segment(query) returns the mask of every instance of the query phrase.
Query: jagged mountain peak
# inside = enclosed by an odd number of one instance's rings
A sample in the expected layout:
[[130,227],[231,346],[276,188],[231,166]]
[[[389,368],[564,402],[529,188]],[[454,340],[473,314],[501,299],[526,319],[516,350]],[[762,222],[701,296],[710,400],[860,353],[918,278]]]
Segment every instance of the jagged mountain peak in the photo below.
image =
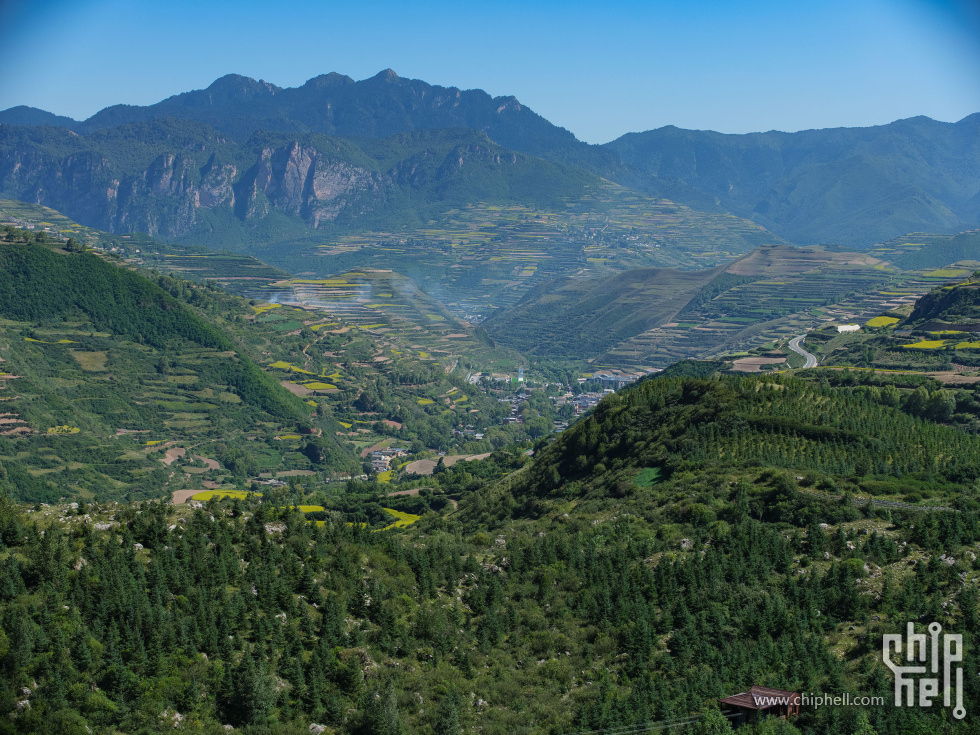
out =
[[389,68],[386,68],[370,79],[374,80],[388,82],[394,82],[401,79],[398,74]]

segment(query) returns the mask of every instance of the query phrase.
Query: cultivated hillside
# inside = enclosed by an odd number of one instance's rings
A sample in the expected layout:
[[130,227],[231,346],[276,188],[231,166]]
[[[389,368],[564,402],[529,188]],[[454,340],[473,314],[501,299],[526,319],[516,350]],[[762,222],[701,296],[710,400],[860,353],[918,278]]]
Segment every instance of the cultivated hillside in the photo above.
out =
[[[252,352],[202,315],[226,304],[227,298],[212,287],[196,286],[167,277],[152,280],[92,253],[66,252],[56,245],[25,244],[8,235],[0,247],[0,347],[3,418],[2,462],[14,497],[50,502],[62,497],[159,497],[182,485],[185,462],[192,466],[187,477],[206,470],[192,468],[199,455],[243,478],[259,474],[258,461],[271,471],[283,461],[272,438],[280,433],[313,435],[319,428],[341,428],[327,416],[312,422],[309,408],[257,365]],[[339,471],[355,463],[351,454],[330,433],[323,447],[323,465]],[[248,453],[239,445],[247,440],[255,442]]]
[[884,285],[898,282],[923,289],[916,277],[889,269],[880,261],[863,254],[781,246],[764,246],[714,269],[681,272],[670,269],[633,270],[605,278],[585,278],[550,282],[528,293],[520,302],[489,319],[484,326],[494,339],[536,355],[572,355],[604,364],[635,365],[664,368],[680,359],[706,357],[802,333],[812,325],[835,318],[839,312],[876,315],[892,297]]

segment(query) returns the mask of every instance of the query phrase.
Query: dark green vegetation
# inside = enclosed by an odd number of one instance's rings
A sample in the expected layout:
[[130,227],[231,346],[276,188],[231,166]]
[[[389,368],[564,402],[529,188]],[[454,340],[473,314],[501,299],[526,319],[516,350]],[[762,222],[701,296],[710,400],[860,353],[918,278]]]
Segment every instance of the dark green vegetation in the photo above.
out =
[[[153,503],[36,509],[29,513],[0,499],[0,660],[4,717],[0,732],[168,732],[179,726],[218,734],[225,723],[253,733],[307,733],[312,722],[338,733],[553,733],[591,732],[677,718],[704,718],[682,732],[708,732],[715,699],[758,684],[799,691],[883,696],[884,707],[805,709],[799,718],[741,732],[839,734],[972,733],[980,695],[975,677],[965,676],[967,720],[959,724],[942,711],[892,707],[893,680],[880,661],[881,633],[904,631],[905,620],[936,621],[965,636],[966,651],[974,650],[978,623],[977,564],[969,549],[980,540],[975,483],[980,471],[977,437],[905,413],[865,386],[834,387],[792,378],[659,379],[646,380],[604,401],[592,415],[537,452],[531,464],[518,450],[439,473],[411,508],[432,511],[408,530],[373,533],[328,510],[321,526],[286,508],[304,499],[297,488],[258,500],[214,501],[198,511]],[[850,504],[851,492],[921,503],[920,512]],[[379,490],[352,484],[370,510]],[[926,490],[933,496],[924,504],[906,496]],[[459,499],[459,510],[439,498],[448,492]]]
[[627,479],[644,467],[660,467],[668,477],[684,472],[745,467],[786,468],[813,473],[810,484],[819,476],[831,478],[828,489],[860,491],[862,479],[877,482],[873,494],[881,495],[889,482],[896,495],[908,481],[927,483],[948,504],[976,508],[974,483],[980,476],[980,438],[938,422],[950,420],[952,414],[938,407],[951,396],[936,381],[918,380],[921,389],[905,389],[904,377],[834,381],[843,387],[831,387],[820,370],[821,382],[776,375],[768,379],[718,378],[714,382],[665,377],[644,380],[635,388],[608,398],[595,411],[595,420],[577,425],[537,458],[531,471],[519,476],[512,492],[518,501],[537,494],[550,485],[556,495],[575,498],[579,481],[585,480],[588,487],[604,487],[610,494],[629,493]]
[[[112,129],[176,119],[206,126],[241,144],[262,130],[283,133],[295,139],[310,133],[333,136],[383,138],[416,131],[457,128],[481,131],[505,148],[588,171],[621,184],[705,211],[726,212],[757,221],[783,238],[801,244],[833,243],[862,248],[912,231],[953,232],[977,226],[977,131],[980,118],[975,114],[953,124],[917,117],[874,127],[728,135],[669,127],[626,135],[603,146],[589,146],[508,96],[494,98],[480,90],[461,91],[403,78],[388,70],[362,82],[334,73],[313,78],[301,87],[284,89],[235,74],[221,78],[206,89],[185,93],[146,107],[117,105],[106,109],[85,121],[74,121],[22,106],[0,112],[0,121],[10,126],[55,126],[94,138]],[[185,181],[180,179],[171,193],[178,193]],[[65,210],[94,225],[75,210]]]

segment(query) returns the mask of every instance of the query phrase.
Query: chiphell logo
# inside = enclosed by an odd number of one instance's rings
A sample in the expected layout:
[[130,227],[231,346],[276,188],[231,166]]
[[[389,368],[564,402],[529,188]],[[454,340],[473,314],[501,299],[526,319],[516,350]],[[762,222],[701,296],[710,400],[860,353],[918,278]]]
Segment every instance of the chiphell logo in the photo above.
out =
[[[924,633],[915,633],[913,622],[907,622],[907,634],[885,634],[883,638],[883,661],[895,675],[895,706],[933,707],[934,700],[942,696],[943,706],[950,707],[955,691],[956,705],[952,713],[955,719],[963,719],[966,713],[963,704],[963,666],[955,666],[955,685],[952,685],[953,664],[960,664],[963,660],[963,642],[961,634],[947,634],[940,636],[942,625],[934,622],[928,626],[928,636]],[[918,663],[907,665],[900,665],[905,640],[905,661]],[[914,697],[917,683],[918,697]]]

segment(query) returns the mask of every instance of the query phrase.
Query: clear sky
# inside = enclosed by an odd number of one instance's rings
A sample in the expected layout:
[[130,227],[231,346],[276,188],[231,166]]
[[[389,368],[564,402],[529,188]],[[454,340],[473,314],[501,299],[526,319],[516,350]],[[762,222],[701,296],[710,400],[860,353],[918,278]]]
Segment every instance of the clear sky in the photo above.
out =
[[734,133],[880,124],[919,114],[951,122],[980,110],[980,0],[589,0],[499,0],[479,2],[432,0],[301,1],[282,4],[237,0],[0,0],[0,109],[24,104],[82,120],[112,103],[149,104],[181,92],[205,87],[225,73],[239,73],[289,88],[330,70],[361,80],[389,67],[400,75],[446,86],[481,88],[494,95],[510,95],[587,142],[602,143],[626,133],[669,125]]

